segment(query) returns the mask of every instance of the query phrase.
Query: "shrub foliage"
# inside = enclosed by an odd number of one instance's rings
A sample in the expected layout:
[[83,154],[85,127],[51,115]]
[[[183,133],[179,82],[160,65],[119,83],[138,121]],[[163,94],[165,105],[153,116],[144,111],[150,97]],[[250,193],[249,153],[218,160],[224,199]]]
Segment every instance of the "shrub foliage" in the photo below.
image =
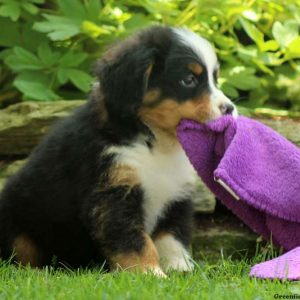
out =
[[299,34],[300,14],[300,2],[292,0],[189,0],[56,0],[0,0],[0,101],[11,98],[22,97],[22,99],[47,100],[82,98],[89,89],[92,79],[90,72],[92,62],[101,55],[107,46],[115,41],[123,38],[135,31],[146,26],[159,23],[177,26],[186,26],[210,40],[215,46],[221,62],[222,70],[219,84],[226,94],[232,98],[240,100],[244,105],[252,107],[267,106],[300,109],[300,38]]

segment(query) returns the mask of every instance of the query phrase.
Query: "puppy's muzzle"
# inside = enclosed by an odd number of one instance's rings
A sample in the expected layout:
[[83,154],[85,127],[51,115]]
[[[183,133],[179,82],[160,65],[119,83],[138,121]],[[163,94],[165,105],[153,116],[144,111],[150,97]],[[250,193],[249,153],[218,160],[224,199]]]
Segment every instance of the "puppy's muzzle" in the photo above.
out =
[[232,115],[235,109],[234,105],[229,103],[225,103],[225,104],[220,105],[219,109],[220,109],[222,115]]

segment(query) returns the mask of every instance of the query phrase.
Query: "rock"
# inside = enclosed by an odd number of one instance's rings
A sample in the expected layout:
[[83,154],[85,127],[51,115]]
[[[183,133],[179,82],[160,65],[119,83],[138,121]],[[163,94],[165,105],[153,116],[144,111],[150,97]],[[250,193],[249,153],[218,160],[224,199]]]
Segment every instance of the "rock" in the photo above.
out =
[[300,146],[300,122],[292,119],[270,119],[264,118],[258,120],[277,131],[280,134],[284,136],[298,146]]
[[193,237],[192,248],[193,258],[203,260],[216,261],[222,257],[231,257],[234,259],[239,259],[253,256],[255,253],[258,241],[260,241],[259,237],[254,233],[245,225],[241,221],[231,214],[217,214],[208,216],[198,214],[196,218],[196,224]]
[[216,200],[215,197],[201,180],[199,179],[197,182],[196,190],[193,199],[194,207],[196,212],[201,213],[207,214],[212,213],[214,212],[216,204]]
[[[36,102],[24,102],[9,106],[8,108],[0,110],[0,156],[25,156],[29,154],[31,150],[35,147],[42,137],[48,132],[51,125],[56,121],[66,116],[77,107],[86,102],[79,100],[75,100],[73,101]],[[273,128],[293,142],[300,146],[300,122],[288,119],[280,120],[261,118],[260,121]]]
[[6,156],[10,157],[15,156],[23,156],[28,155],[44,135],[48,132],[51,125],[56,121],[66,116],[76,108],[84,103],[84,101],[57,101],[55,102],[24,102],[9,106],[9,107],[0,111],[0,156]]

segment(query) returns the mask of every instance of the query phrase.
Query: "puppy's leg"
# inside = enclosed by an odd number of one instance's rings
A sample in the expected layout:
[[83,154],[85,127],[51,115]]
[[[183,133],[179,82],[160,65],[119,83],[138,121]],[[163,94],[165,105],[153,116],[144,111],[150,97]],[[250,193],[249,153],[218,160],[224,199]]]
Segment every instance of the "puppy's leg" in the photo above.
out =
[[164,270],[174,270],[186,272],[193,270],[193,265],[191,257],[187,249],[190,243],[191,237],[193,213],[192,204],[190,200],[184,200],[186,201],[175,202],[167,211],[164,218],[160,221],[154,236],[155,243],[160,259],[160,263]]
[[89,201],[88,217],[92,236],[99,250],[104,253],[108,260],[112,269],[119,269],[131,271],[136,270],[147,273],[152,272],[156,275],[161,276],[165,276],[159,265],[159,260],[156,248],[150,236],[146,234],[144,230],[142,205],[143,197],[142,191],[138,186],[130,187],[119,186],[121,187],[112,187],[95,193]]
[[193,265],[191,257],[185,246],[171,233],[165,232],[161,232],[155,240],[155,244],[159,254],[160,258],[160,263],[162,267],[165,271],[174,270],[184,272],[193,271]]
[[10,260],[19,264],[24,265],[29,265],[33,267],[43,267],[45,260],[45,255],[38,246],[28,233],[26,233],[25,228],[21,228],[14,223],[10,212],[2,208],[0,210],[0,254],[2,259],[6,260]]
[[146,234],[144,234],[144,244],[140,251],[133,250],[119,253],[114,255],[112,254],[110,257],[111,264],[113,269],[122,270],[135,271],[133,270],[141,271],[145,273],[149,272],[161,277],[165,277],[165,275],[161,269],[159,265],[159,259],[158,255],[157,250],[151,238]]
[[43,263],[43,257],[41,252],[33,241],[28,235],[24,234],[20,234],[14,239],[12,247],[13,249],[13,253],[15,254],[16,260],[19,263],[24,266],[29,265],[32,267],[41,267]]

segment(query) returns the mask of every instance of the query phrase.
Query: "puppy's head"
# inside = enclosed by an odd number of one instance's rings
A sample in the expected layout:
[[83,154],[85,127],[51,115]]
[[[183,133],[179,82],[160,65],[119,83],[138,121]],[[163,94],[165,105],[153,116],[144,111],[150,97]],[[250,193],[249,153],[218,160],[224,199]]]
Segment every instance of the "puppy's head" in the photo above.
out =
[[183,118],[204,122],[214,119],[226,114],[237,115],[235,107],[229,99],[218,89],[217,85],[219,66],[214,50],[207,40],[186,29],[155,26],[132,37],[108,51],[98,65],[97,71],[100,81],[106,107],[109,116],[114,122],[129,123],[134,120],[145,124],[150,127],[157,127],[175,133],[176,127]]

